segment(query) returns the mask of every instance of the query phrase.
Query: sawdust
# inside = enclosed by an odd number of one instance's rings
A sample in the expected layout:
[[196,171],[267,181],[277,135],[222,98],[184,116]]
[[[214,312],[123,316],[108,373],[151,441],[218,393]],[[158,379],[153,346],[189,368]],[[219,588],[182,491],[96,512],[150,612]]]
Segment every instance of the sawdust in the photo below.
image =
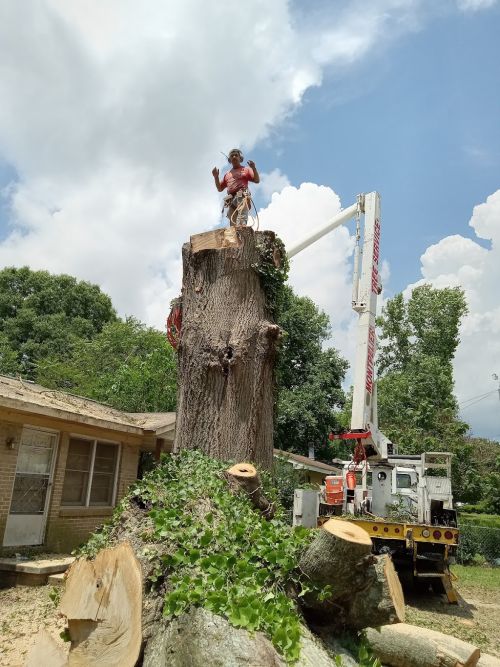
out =
[[4,667],[23,667],[28,650],[34,644],[36,635],[40,628],[44,627],[59,645],[69,649],[69,644],[64,642],[59,635],[65,626],[65,619],[58,615],[53,602],[49,597],[52,586],[46,585],[41,587],[21,586],[4,589],[0,589],[0,664]]

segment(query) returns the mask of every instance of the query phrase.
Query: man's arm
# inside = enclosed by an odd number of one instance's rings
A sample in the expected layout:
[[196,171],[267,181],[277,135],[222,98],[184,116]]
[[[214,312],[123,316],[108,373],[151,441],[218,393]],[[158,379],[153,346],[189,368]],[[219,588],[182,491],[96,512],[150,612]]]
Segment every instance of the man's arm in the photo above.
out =
[[253,170],[254,176],[252,180],[256,184],[260,182],[260,177],[254,161],[250,160],[248,160],[248,164],[251,169]]
[[212,171],[212,173],[214,177],[215,185],[218,191],[221,192],[225,189],[226,185],[223,178],[222,183],[219,179],[219,170],[216,166]]

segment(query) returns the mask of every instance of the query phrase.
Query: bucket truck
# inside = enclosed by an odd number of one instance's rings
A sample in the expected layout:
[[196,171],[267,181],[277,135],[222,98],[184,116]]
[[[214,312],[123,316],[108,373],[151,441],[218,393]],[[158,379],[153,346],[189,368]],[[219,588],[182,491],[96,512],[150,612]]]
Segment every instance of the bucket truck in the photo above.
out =
[[[456,602],[448,565],[457,548],[459,535],[451,492],[451,453],[428,453],[417,456],[398,455],[396,446],[378,429],[377,392],[375,372],[377,300],[381,290],[379,270],[381,224],[380,195],[376,192],[359,195],[355,204],[345,209],[323,226],[288,250],[288,258],[293,257],[331,231],[355,217],[356,224],[353,276],[352,306],[358,317],[350,431],[329,437],[355,441],[352,460],[344,465],[342,510],[369,533],[376,553],[390,553],[400,574],[411,577],[420,589],[431,586],[435,591],[446,592],[450,602]],[[363,234],[360,226],[364,215]]]

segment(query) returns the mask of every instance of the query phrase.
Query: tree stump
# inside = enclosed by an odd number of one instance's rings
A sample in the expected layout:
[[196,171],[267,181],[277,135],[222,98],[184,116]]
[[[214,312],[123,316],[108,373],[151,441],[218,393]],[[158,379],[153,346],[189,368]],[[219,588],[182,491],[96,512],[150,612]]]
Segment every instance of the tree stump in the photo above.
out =
[[314,620],[323,623],[357,630],[370,626],[377,626],[404,621],[404,597],[399,579],[389,556],[375,556],[371,553],[372,545],[371,538],[362,528],[347,521],[330,519],[318,531],[314,540],[302,556],[299,566],[303,573],[314,583],[331,587],[331,595],[323,601],[312,595],[307,595],[303,597],[305,607],[313,612]]
[[286,261],[282,247],[272,231],[255,232],[250,228],[235,228],[199,235],[183,246],[182,324],[178,352],[179,384],[174,452],[186,448],[196,448],[215,458],[255,462],[265,468],[271,468],[273,456],[274,370],[276,351],[280,330],[272,319],[272,296],[266,289],[266,277],[275,278]]

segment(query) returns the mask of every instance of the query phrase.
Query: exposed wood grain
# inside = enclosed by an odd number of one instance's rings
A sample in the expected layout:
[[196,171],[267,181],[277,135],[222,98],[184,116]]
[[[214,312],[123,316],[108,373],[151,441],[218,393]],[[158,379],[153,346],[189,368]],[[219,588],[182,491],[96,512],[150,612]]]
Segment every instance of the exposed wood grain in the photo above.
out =
[[70,667],[119,667],[134,667],[139,656],[142,639],[141,617],[142,611],[142,576],[140,566],[129,543],[125,542],[115,548],[107,549],[100,552],[94,561],[79,559],[72,565],[68,573],[65,590],[60,603],[60,611],[67,617],[71,644],[68,663]]

